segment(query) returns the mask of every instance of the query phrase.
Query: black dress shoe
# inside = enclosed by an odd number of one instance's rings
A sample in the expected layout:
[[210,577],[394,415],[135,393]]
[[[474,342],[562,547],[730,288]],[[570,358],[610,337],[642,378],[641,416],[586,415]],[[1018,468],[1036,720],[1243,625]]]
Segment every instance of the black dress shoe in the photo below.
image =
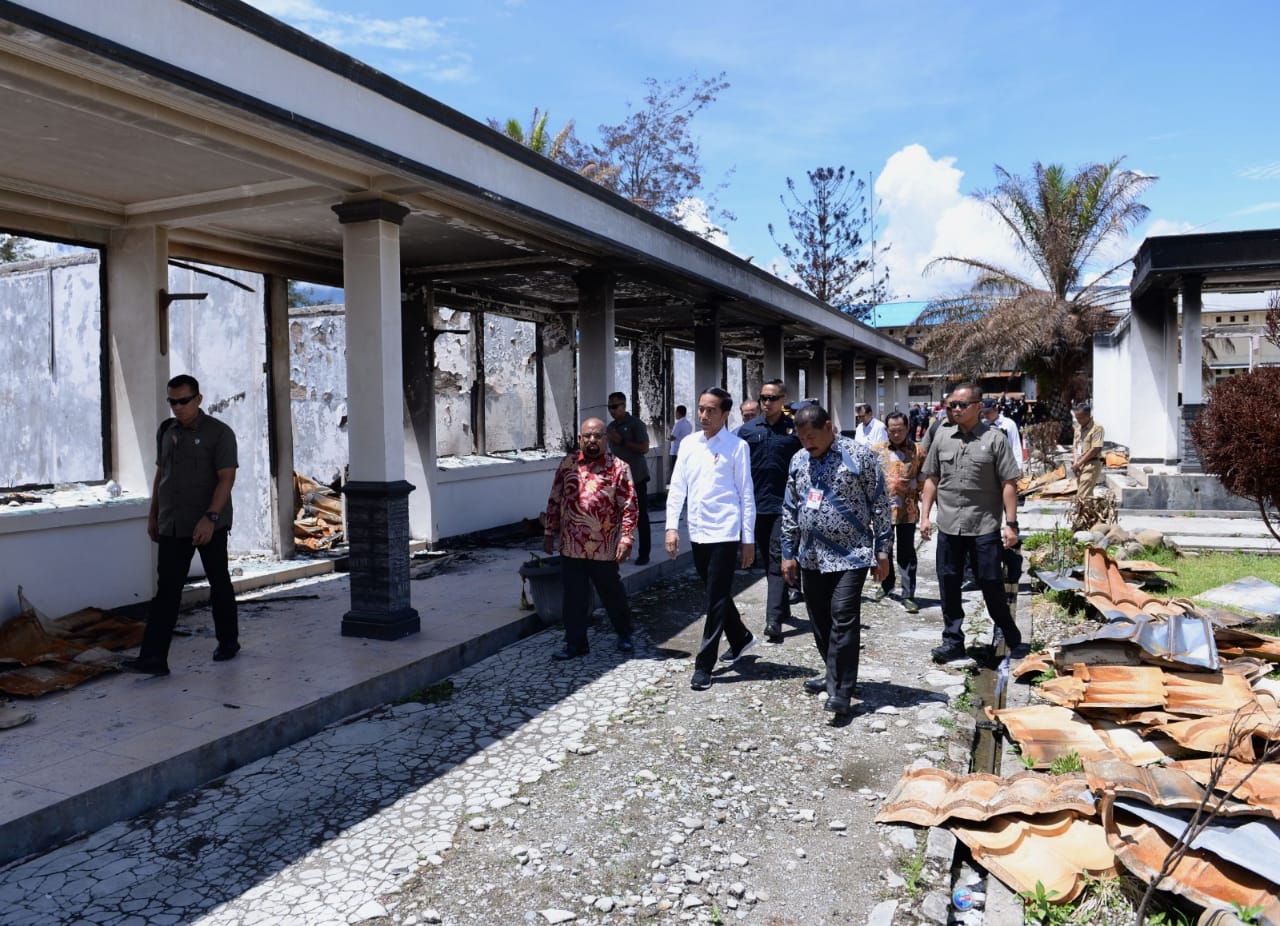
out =
[[584,656],[588,653],[586,650],[571,649],[568,647],[564,647],[553,654],[552,659],[563,661]]
[[215,650],[212,657],[213,661],[226,661],[232,659],[237,655],[241,648],[240,644],[237,643],[228,645],[219,645]]
[[968,656],[966,651],[963,646],[951,646],[944,645],[933,648],[931,652],[932,661],[936,664],[945,664],[966,659]]
[[806,693],[813,694],[821,694],[826,692],[827,686],[825,678],[812,678],[804,681],[803,688]]
[[122,670],[155,676],[169,676],[170,671],[166,663],[151,659],[133,658],[124,660],[119,664]]
[[824,710],[840,717],[852,715],[851,702],[847,699],[831,696],[826,701],[824,705]]
[[635,566],[644,566],[650,564],[650,558],[647,556],[638,558],[635,562]]

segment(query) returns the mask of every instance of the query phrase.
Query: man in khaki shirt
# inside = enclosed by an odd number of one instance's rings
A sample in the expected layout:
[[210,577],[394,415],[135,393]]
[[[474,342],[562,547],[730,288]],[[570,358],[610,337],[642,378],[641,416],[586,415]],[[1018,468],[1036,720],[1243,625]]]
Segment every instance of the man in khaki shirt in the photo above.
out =
[[1081,503],[1091,499],[1101,476],[1104,462],[1102,458],[1104,435],[1104,428],[1092,418],[1091,401],[1085,400],[1073,404],[1074,428],[1072,472],[1078,477],[1077,498]]
[[[1017,481],[1020,471],[1004,433],[981,422],[982,389],[972,384],[962,384],[952,391],[947,407],[957,427],[937,432],[920,473],[924,479],[919,528],[921,536],[927,540],[932,535],[935,502],[939,532],[936,557],[944,620],[943,643],[931,651],[934,662],[941,664],[965,658],[963,606],[961,588],[966,560],[971,560],[989,614],[1012,652],[1021,648],[1021,635],[1011,614],[1005,594],[1002,561],[1003,550],[1018,544]],[[1002,533],[1001,514],[1005,522]]]

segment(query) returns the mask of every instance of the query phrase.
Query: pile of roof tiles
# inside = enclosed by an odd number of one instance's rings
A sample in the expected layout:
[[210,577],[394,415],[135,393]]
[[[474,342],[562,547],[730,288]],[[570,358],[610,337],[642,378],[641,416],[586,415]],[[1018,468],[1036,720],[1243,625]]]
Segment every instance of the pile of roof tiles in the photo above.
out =
[[[956,776],[930,767],[906,772],[881,809],[876,821],[946,827],[969,847],[976,861],[1018,892],[1034,892],[1039,881],[1058,903],[1076,899],[1089,877],[1105,877],[1125,869],[1149,884],[1159,876],[1178,840],[1189,836],[1190,847],[1157,885],[1209,909],[1246,908],[1261,911],[1255,922],[1280,926],[1280,681],[1266,677],[1280,660],[1280,640],[1221,625],[1186,600],[1156,598],[1126,583],[1117,565],[1100,549],[1089,549],[1079,592],[1106,622],[1097,631],[1057,643],[1050,653],[1034,654],[1013,670],[1015,677],[1038,676],[1040,704],[986,712],[1017,745],[1030,770],[1006,778],[990,775]],[[1082,765],[1084,771],[1055,776],[1045,769]]]

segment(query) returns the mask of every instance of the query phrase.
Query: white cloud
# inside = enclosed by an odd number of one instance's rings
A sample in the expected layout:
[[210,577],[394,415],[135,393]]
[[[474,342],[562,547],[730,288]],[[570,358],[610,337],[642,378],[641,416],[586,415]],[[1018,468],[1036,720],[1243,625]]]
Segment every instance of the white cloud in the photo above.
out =
[[[312,0],[248,0],[251,4],[270,15],[287,22],[322,42],[349,51],[371,48],[394,52],[448,51],[452,41],[446,31],[447,22],[420,16],[411,16],[389,19],[359,15],[331,9]],[[418,62],[418,71],[439,80],[460,80],[469,77],[470,57],[462,53],[454,51],[436,62]]]
[[726,250],[735,253],[731,247],[728,234],[723,228],[712,221],[708,213],[707,204],[699,197],[686,197],[675,207],[673,219],[685,229]]
[[1239,172],[1240,176],[1247,179],[1260,180],[1269,180],[1280,179],[1280,161],[1274,161],[1267,163],[1253,166],[1244,169]]
[[1275,211],[1280,210],[1280,202],[1274,201],[1264,202],[1240,209],[1232,213],[1233,216],[1243,216]]
[[974,273],[954,264],[937,264],[926,276],[923,269],[935,258],[950,255],[974,258],[1030,274],[1006,227],[991,210],[974,197],[959,192],[963,174],[951,157],[933,158],[923,146],[913,143],[890,155],[875,182],[875,194],[886,222],[880,242],[892,246],[884,259],[890,270],[890,288],[898,299],[925,300],[968,288]]

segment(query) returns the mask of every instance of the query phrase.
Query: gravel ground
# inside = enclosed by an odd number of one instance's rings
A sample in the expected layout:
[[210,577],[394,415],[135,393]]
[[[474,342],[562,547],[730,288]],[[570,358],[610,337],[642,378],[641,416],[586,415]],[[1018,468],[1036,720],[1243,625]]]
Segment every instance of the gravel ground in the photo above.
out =
[[[929,663],[929,648],[939,640],[941,620],[928,579],[921,577],[922,615],[906,615],[896,601],[863,602],[863,646],[859,693],[865,707],[846,726],[833,725],[819,698],[803,693],[801,682],[818,674],[819,662],[801,604],[783,645],[760,644],[734,667],[720,669],[709,691],[690,691],[691,654],[700,633],[701,587],[691,571],[632,600],[640,631],[636,657],[652,660],[652,671],[634,683],[624,708],[585,729],[536,781],[527,782],[496,810],[470,814],[447,851],[430,856],[397,894],[382,899],[389,914],[367,924],[469,924],[677,922],[720,923],[743,921],[773,926],[821,926],[825,924],[946,922],[952,845],[944,832],[926,833],[906,827],[874,825],[873,815],[904,769],[915,762],[968,770],[973,720],[947,703],[965,691],[965,673],[940,671]],[[756,574],[738,576],[738,602],[749,627],[761,634],[765,582]],[[592,646],[609,646],[613,634],[597,626]],[[589,671],[572,664],[547,666],[547,672]]]

